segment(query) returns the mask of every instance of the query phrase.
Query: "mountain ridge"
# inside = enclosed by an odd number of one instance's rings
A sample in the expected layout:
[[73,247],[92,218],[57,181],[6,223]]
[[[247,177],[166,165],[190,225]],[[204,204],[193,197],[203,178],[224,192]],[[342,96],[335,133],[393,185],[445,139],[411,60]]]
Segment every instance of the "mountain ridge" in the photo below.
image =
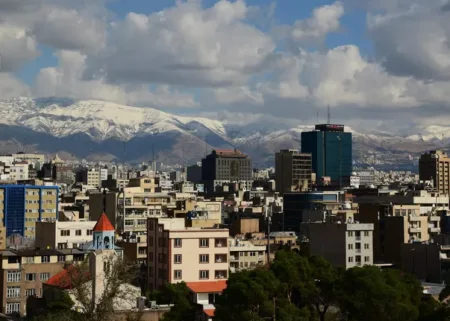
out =
[[[49,153],[56,152],[58,148],[77,157],[88,157],[91,151],[125,160],[140,160],[149,159],[152,150],[156,147],[160,156],[170,163],[184,164],[201,158],[205,152],[214,148],[238,148],[246,152],[254,159],[254,163],[263,165],[273,163],[273,153],[282,148],[299,148],[301,132],[313,129],[313,125],[301,125],[291,128],[276,128],[268,129],[253,123],[239,126],[203,117],[181,116],[150,108],[129,106],[97,100],[77,100],[61,97],[36,98],[20,97],[8,100],[0,100],[0,152],[4,152],[3,145],[14,140],[28,149]],[[430,125],[432,126],[411,129],[402,133],[359,132],[346,125],[346,131],[353,133],[355,162],[365,162],[365,158],[375,155],[384,157],[382,152],[410,160],[411,156],[428,149],[443,147],[450,142],[450,127]],[[128,152],[124,150],[123,144],[127,145]]]

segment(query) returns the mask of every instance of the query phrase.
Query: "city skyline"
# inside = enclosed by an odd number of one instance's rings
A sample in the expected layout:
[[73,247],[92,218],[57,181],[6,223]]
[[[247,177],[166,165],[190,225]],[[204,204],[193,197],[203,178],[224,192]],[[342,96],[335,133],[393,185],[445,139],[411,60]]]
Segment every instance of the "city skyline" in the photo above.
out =
[[152,1],[150,5],[136,1],[99,1],[95,3],[64,1],[38,0],[31,2],[7,0],[0,4],[0,32],[2,63],[0,90],[3,98],[27,95],[38,97],[55,96],[83,99],[95,99],[156,108],[181,114],[193,114],[236,121],[280,122],[286,124],[315,122],[318,110],[324,119],[327,105],[331,105],[333,118],[352,127],[383,129],[435,124],[446,125],[449,101],[445,94],[448,87],[448,49],[444,44],[449,30],[447,6],[438,0],[429,1],[426,5],[417,0],[387,1],[364,0],[324,1],[278,3],[269,1]]

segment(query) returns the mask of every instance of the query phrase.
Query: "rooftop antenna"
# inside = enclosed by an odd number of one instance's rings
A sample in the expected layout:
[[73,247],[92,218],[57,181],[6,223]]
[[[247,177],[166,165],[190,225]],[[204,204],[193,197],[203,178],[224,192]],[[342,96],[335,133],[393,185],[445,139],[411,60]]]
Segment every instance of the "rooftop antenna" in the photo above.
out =
[[319,124],[319,111],[317,111],[317,124]]
[[327,119],[327,123],[330,124],[330,117],[331,119],[330,112],[330,105],[328,105],[328,112]]

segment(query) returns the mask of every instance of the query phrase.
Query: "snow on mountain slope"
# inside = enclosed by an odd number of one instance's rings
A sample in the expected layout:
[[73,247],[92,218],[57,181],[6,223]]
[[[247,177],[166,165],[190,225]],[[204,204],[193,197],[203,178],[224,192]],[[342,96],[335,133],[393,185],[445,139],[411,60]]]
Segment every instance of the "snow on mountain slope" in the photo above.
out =
[[0,102],[0,124],[22,126],[36,131],[49,133],[57,137],[62,137],[84,132],[96,140],[102,140],[113,137],[123,140],[128,140],[136,136],[175,131],[188,135],[196,132],[209,131],[221,137],[225,137],[226,133],[224,125],[220,122],[205,118],[186,117],[173,115],[151,108],[141,108],[100,101],[73,101],[59,98],[53,99],[49,98],[35,100],[23,97]]

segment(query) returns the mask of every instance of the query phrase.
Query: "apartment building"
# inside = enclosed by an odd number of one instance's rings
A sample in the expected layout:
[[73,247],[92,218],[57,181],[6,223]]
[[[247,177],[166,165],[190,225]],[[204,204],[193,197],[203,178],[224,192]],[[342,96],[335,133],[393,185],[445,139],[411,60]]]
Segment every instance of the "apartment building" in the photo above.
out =
[[29,164],[26,162],[19,162],[15,161],[10,167],[10,179],[13,180],[25,180],[29,178]]
[[27,238],[35,238],[35,234],[36,222],[41,221],[53,221],[57,219],[58,199],[58,195],[59,191],[57,186],[39,186],[17,185],[4,185],[0,187],[0,216],[3,220],[5,225],[7,236],[17,233]]
[[317,223],[307,223],[310,255],[321,256],[328,260],[336,267],[351,268],[356,266],[373,265],[373,232],[374,228],[373,224],[349,223],[343,223],[317,222]]
[[228,229],[194,228],[188,228],[184,227],[184,219],[162,219],[152,218],[148,220],[147,242],[148,246],[147,262],[148,267],[147,276],[149,290],[154,290],[166,283],[189,282],[208,282],[228,279],[229,262],[228,264],[229,249],[228,242],[229,233]]
[[442,194],[450,195],[450,159],[446,153],[437,149],[436,151],[431,151],[422,155],[419,160],[419,180],[432,180],[435,188]]
[[308,153],[301,153],[297,150],[293,149],[282,150],[275,155],[276,190],[280,193],[295,191],[295,190],[300,191],[300,190],[307,191],[309,186],[311,185],[312,161],[312,156]]
[[92,241],[93,235],[93,229],[97,221],[57,221],[53,222],[36,222],[36,231],[35,246],[39,248],[62,249],[78,248],[82,244]]
[[140,236],[132,235],[118,242],[117,246],[123,249],[123,254],[125,258],[131,262],[135,262],[141,264],[147,264],[147,235]]
[[266,251],[267,247],[264,245],[255,245],[248,241],[231,238],[229,240],[229,248],[230,254],[229,259],[231,272],[237,272],[242,270],[251,269],[263,265],[267,262],[266,257]]
[[[125,192],[125,217],[121,217],[118,223],[118,230],[122,231],[125,233],[132,233],[140,235],[144,235],[147,230],[147,218],[162,217],[166,216],[168,206],[169,207],[175,207],[175,204],[172,204],[172,198],[170,195],[159,193],[145,193]],[[119,213],[123,213],[124,209],[124,198],[118,198],[118,209]]]
[[81,173],[83,185],[84,184],[90,186],[99,187],[101,186],[100,173],[98,170],[94,169],[86,169]]
[[79,261],[83,261],[85,257],[85,253],[78,250],[46,250],[48,249],[41,250],[33,249],[31,250],[8,250],[0,251],[0,262],[1,266],[0,277],[0,283],[2,286],[0,293],[0,298],[2,305],[2,312],[6,314],[19,313],[24,316],[26,312],[26,301],[29,296],[42,296],[42,284],[62,270],[66,262]]
[[128,183],[127,188],[126,186],[127,191],[131,191],[133,187],[134,188],[138,188],[136,192],[147,193],[156,193],[160,191],[159,188],[159,178],[140,177],[138,178],[131,178]]

